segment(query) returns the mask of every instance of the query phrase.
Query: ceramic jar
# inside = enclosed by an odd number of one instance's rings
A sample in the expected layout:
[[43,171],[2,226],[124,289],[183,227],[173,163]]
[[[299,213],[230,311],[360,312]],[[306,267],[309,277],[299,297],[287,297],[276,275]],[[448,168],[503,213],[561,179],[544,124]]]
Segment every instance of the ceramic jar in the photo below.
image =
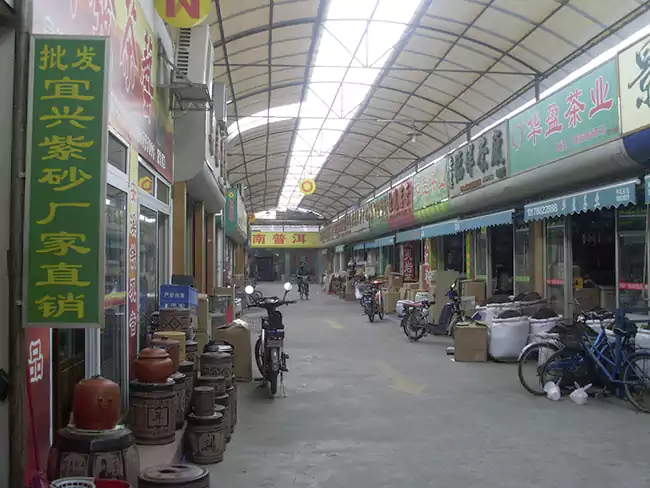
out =
[[75,386],[73,409],[75,426],[77,429],[98,431],[115,429],[119,419],[121,406],[120,389],[119,384],[98,375],[91,378],[82,380]]
[[134,374],[136,379],[143,383],[158,383],[165,384],[174,371],[171,357],[165,349],[154,347],[156,348],[146,348],[141,351],[134,363]]
[[173,339],[167,336],[158,336],[151,340],[150,346],[163,349],[168,352],[173,364],[173,372],[177,372],[180,362],[180,345],[179,341]]

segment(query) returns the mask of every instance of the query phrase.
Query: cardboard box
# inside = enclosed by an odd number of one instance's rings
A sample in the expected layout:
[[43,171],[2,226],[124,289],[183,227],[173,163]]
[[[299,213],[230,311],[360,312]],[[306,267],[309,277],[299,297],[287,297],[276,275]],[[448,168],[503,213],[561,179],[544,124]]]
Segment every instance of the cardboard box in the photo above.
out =
[[387,288],[388,290],[394,292],[399,292],[399,290],[403,285],[403,278],[400,274],[392,273],[388,275]]
[[210,307],[207,295],[201,294],[199,295],[198,316],[198,320],[197,331],[201,331],[208,332],[211,322],[210,315]]
[[195,332],[198,328],[198,316],[190,311],[189,309],[179,308],[167,308],[160,310],[159,325],[158,330],[181,331],[185,332],[187,340],[193,340]]
[[455,332],[454,341],[455,349],[454,353],[455,357],[455,361],[464,362],[486,362],[488,358],[488,327],[482,324],[470,323],[458,323],[455,328]]
[[467,297],[474,296],[476,304],[481,304],[485,303],[486,299],[486,284],[484,281],[464,280],[460,282],[461,287],[460,292],[462,297]]
[[234,373],[237,381],[251,381],[253,376],[252,367],[251,333],[247,323],[239,319],[234,321],[228,326],[217,328],[213,330],[213,336],[215,340],[222,340],[228,342],[234,347],[235,355]]
[[[197,343],[197,357],[200,363],[200,357],[203,352],[204,347],[207,345],[211,338],[210,334],[206,332],[197,332],[195,335],[195,340]],[[195,364],[195,370],[200,370],[200,364]]]
[[397,302],[399,299],[399,292],[392,292],[391,291],[383,293],[384,303],[384,308],[386,313],[396,313],[396,308]]
[[402,287],[401,289],[400,287],[399,294],[400,300],[406,300],[408,295],[408,288],[404,287]]

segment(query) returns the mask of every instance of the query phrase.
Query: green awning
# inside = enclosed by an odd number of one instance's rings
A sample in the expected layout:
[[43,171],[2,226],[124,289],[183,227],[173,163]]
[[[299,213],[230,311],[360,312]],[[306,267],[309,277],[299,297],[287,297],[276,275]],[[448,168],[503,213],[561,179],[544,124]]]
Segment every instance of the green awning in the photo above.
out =
[[421,232],[421,238],[428,238],[447,235],[452,235],[460,232],[460,221],[456,219],[446,221],[422,227]]
[[636,204],[636,185],[641,182],[637,179],[627,181],[574,193],[526,205],[524,209],[524,221],[530,221],[541,220],[585,212]]
[[460,230],[464,231],[500,225],[511,224],[513,218],[514,210],[508,210],[494,213],[461,220],[460,223]]
[[384,237],[375,240],[377,247],[384,247],[391,246],[395,244],[395,237],[396,236],[393,235]]
[[398,232],[395,239],[396,243],[400,243],[414,241],[422,239],[421,228],[416,228],[418,229],[414,229],[402,232]]

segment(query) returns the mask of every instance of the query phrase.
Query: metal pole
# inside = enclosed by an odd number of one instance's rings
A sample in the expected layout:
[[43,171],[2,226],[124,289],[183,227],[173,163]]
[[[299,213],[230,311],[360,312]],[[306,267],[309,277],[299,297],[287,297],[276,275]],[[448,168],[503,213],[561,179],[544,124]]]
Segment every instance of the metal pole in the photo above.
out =
[[20,487],[25,485],[26,475],[27,454],[26,450],[27,426],[26,410],[27,406],[26,375],[27,357],[26,336],[22,321],[22,289],[23,239],[27,124],[30,38],[32,0],[16,1],[17,19],[15,38],[14,83],[13,97],[14,101],[11,167],[10,249],[8,257],[9,289],[9,332],[10,380],[11,384],[9,420],[10,458],[10,487]]

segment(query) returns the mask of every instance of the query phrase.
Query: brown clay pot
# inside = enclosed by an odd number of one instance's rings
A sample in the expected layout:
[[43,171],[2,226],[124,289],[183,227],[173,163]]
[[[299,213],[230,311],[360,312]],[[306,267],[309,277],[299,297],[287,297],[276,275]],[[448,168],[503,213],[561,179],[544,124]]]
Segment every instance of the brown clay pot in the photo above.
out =
[[119,384],[98,375],[91,378],[82,380],[75,387],[73,408],[74,420],[76,428],[86,430],[93,430],[97,431],[114,429],[119,419],[121,406],[120,389]]
[[173,372],[173,363],[168,352],[160,348],[144,348],[139,354],[137,359],[134,362],[134,374],[136,379],[143,383],[156,383],[165,384]]
[[151,347],[156,347],[161,348],[168,352],[171,358],[173,365],[173,372],[177,372],[180,361],[180,344],[178,340],[171,339],[167,336],[154,337],[151,341]]

